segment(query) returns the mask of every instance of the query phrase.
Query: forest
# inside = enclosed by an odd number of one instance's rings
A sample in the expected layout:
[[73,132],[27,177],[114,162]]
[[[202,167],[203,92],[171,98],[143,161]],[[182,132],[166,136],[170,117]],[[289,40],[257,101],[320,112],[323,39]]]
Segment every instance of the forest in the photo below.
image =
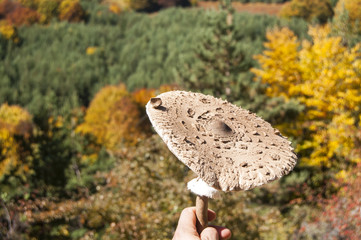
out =
[[[163,92],[177,90],[200,92],[224,99],[256,114],[269,122],[291,141],[299,160],[293,172],[281,179],[249,191],[223,193],[219,199],[210,201],[210,208],[217,212],[217,218],[213,224],[225,226],[232,231],[232,239],[361,239],[361,0],[239,0],[235,1],[161,0],[0,0],[0,239],[172,239],[180,214],[184,208],[195,205],[195,196],[185,186],[195,175],[169,151],[165,144],[152,128],[145,111],[145,106],[149,99]],[[237,11],[243,6],[262,6],[267,10],[268,3],[280,9],[276,15]],[[217,9],[205,9],[200,6],[214,3]]]

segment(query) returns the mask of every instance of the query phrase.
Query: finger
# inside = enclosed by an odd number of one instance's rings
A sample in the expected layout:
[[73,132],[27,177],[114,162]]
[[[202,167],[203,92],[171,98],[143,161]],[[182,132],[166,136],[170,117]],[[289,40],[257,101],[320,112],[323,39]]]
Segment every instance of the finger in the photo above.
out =
[[178,225],[187,226],[195,225],[196,221],[196,213],[195,207],[187,207],[189,208],[185,208],[181,213],[179,220]]
[[[182,212],[179,220],[179,224],[191,225],[195,225],[194,224],[196,220],[196,208],[194,207],[187,207],[189,208],[185,208]],[[212,210],[208,209],[208,221],[212,221],[215,220],[216,216],[216,213]]]
[[219,236],[218,232],[215,228],[211,227],[208,227],[206,228],[202,231],[200,236],[201,240],[219,240]]
[[212,210],[208,209],[208,221],[212,221],[215,220],[216,216],[216,213]]
[[220,239],[225,240],[229,239],[231,236],[232,235],[230,230],[227,228],[219,226],[209,226],[215,228],[217,231],[220,237]]
[[184,209],[181,214],[179,219],[177,228],[174,235],[173,239],[199,239],[199,235],[198,234],[195,226],[196,222],[195,208],[194,207],[191,207]]

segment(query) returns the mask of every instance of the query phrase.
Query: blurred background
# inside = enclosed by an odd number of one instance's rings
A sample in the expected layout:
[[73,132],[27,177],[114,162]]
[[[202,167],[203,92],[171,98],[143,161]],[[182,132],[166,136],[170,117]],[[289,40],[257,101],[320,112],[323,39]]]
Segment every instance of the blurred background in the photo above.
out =
[[232,230],[234,239],[361,239],[361,130],[360,126],[361,116],[361,0],[242,0],[236,1],[160,0],[0,0],[0,239],[170,239],[174,232],[181,210],[194,204],[195,197],[186,188],[186,182],[195,176],[174,157],[151,127],[144,108],[149,98],[166,91],[179,89],[196,91],[222,98],[258,114],[276,127],[293,142],[300,161],[293,172],[280,180],[250,191],[224,194],[220,199],[210,201],[210,206],[218,215],[215,224],[226,226]]

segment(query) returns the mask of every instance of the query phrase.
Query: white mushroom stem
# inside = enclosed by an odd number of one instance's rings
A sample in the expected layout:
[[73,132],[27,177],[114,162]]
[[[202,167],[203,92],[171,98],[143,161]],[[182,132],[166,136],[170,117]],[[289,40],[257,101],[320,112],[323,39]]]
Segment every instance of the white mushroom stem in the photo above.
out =
[[188,182],[187,186],[189,190],[199,196],[204,196],[210,198],[215,198],[219,196],[219,191],[216,189],[210,186],[200,178],[195,178]]
[[190,181],[187,186],[189,190],[197,195],[196,202],[196,206],[197,226],[197,230],[199,234],[208,226],[208,198],[214,198],[218,196],[219,195],[219,191],[212,187],[211,187],[201,179],[197,178]]

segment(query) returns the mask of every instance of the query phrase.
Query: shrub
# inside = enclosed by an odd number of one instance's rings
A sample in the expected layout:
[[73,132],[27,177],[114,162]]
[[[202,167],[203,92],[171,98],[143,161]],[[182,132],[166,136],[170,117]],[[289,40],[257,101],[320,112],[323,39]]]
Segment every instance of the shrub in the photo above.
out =
[[347,173],[345,177],[337,181],[337,184],[342,186],[338,193],[334,195],[329,199],[323,200],[318,198],[318,202],[320,209],[311,221],[306,222],[302,224],[300,237],[307,239],[309,237],[320,239],[361,239],[361,217],[360,213],[361,209],[361,175],[360,173],[361,165],[359,165],[354,169]]
[[20,3],[7,0],[5,0],[0,3],[0,19],[5,18],[10,24],[19,26],[19,25],[36,23],[38,21],[39,17],[38,13],[34,10],[26,7],[23,7]]
[[19,7],[19,4],[16,4],[15,2],[8,0],[2,0],[0,3],[0,19],[5,18],[7,14],[13,11],[18,7]]

